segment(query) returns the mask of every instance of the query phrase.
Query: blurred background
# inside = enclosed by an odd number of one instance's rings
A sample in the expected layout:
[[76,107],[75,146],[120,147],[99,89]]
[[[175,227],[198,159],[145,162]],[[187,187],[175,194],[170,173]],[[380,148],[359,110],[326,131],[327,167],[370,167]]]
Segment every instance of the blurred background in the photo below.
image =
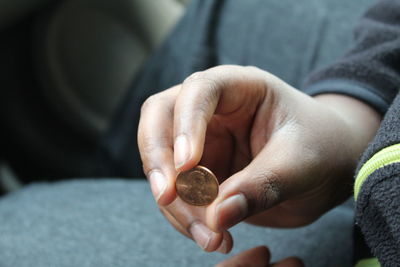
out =
[[[141,67],[152,51],[160,45],[182,15],[189,0],[67,0],[24,0],[20,1],[4,0],[0,2],[0,130],[0,190],[2,194],[19,188],[21,184],[36,179],[45,179],[48,172],[56,177],[80,176],[77,171],[85,168],[82,162],[92,154],[90,143],[102,136],[107,129],[119,103]],[[75,170],[65,168],[65,162],[72,160]],[[36,159],[40,162],[48,162],[45,172]],[[84,151],[76,156],[76,151]],[[63,154],[60,158],[60,150]]]

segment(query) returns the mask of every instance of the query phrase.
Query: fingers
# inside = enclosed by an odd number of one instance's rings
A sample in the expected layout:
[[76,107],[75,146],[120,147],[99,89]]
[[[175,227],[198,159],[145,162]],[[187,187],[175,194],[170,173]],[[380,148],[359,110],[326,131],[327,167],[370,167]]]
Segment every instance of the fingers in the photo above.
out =
[[271,265],[273,267],[304,267],[304,264],[299,258],[295,257],[289,257],[291,258],[287,258],[276,263]]
[[233,130],[236,139],[245,139],[251,125],[252,119],[258,106],[263,100],[266,93],[265,86],[266,73],[254,67],[224,66],[213,68],[206,71],[193,74],[180,85],[153,96],[146,101],[142,108],[138,134],[138,142],[145,172],[149,178],[154,196],[160,205],[166,205],[172,202],[176,196],[174,185],[177,171],[184,171],[197,165],[202,157],[208,123],[213,115],[229,115],[229,120],[225,120],[223,128],[229,128],[229,123],[240,121],[244,124],[238,129]]
[[[176,197],[175,182],[177,172],[192,167],[198,163],[202,157],[206,131],[208,124],[213,114],[230,114],[243,108],[245,116],[240,117],[250,124],[258,103],[262,101],[265,90],[263,83],[264,76],[256,71],[241,67],[226,66],[222,68],[215,68],[191,76],[181,86],[177,86],[154,96],[148,99],[143,106],[139,124],[138,143],[145,173],[149,179],[154,196],[160,205],[167,205],[173,202]],[[212,231],[200,222],[206,217],[195,213],[193,207],[186,210],[182,210],[183,203],[176,199],[172,206],[162,211],[177,229],[192,238],[204,249],[208,251],[217,250],[222,252],[229,251],[232,246],[232,237],[225,231]],[[243,107],[243,103],[249,103],[251,108]],[[243,75],[247,77],[246,81],[242,81]],[[248,127],[243,127],[247,133]],[[251,93],[244,93],[245,89]],[[236,90],[234,95],[231,90]]]
[[173,115],[176,97],[180,91],[180,86],[176,86],[152,97],[147,100],[142,108],[142,112],[139,124],[138,137],[138,142],[144,170],[150,182],[154,196],[160,206],[160,210],[164,215],[177,230],[188,237],[193,239],[200,247],[206,251],[218,251],[222,253],[227,253],[231,250],[233,243],[232,237],[229,232],[225,231],[218,233],[213,232],[200,221],[200,218],[204,218],[204,208],[194,207],[188,205],[179,199],[175,199],[176,194],[175,189],[175,182],[176,172],[173,159]]
[[[286,129],[281,129],[282,133],[275,134],[246,168],[230,177],[221,184],[219,194],[216,200],[207,208],[206,221],[208,226],[215,231],[220,231],[229,228],[250,216],[260,213],[287,199],[295,192],[300,192],[305,191],[308,185],[301,179],[294,179],[298,176],[307,176],[302,172],[307,168],[305,163],[310,160],[301,161],[308,156],[303,154],[299,145],[296,146],[298,137],[289,130],[290,134],[286,134]],[[299,151],[292,152],[293,148],[297,148]]]
[[179,92],[179,87],[177,86],[153,96],[148,99],[142,107],[138,130],[138,143],[141,157],[143,164],[144,171],[150,182],[153,194],[159,205],[166,205],[172,202],[176,198],[175,185],[175,181],[176,173],[173,160],[173,111],[176,97]]
[[[224,66],[222,67],[217,67],[201,72],[192,75],[184,81],[180,92],[177,98],[174,113],[174,160],[176,169],[181,171],[189,169],[193,167],[199,162],[202,157],[207,127],[210,120],[213,115],[221,115],[235,113],[239,113],[241,107],[246,115],[240,114],[242,122],[248,121],[245,116],[252,117],[257,106],[263,99],[265,92],[264,83],[265,77],[265,73],[255,68],[249,68],[234,66]],[[246,105],[249,101],[253,105]],[[234,121],[236,118],[229,118]],[[245,124],[242,128],[246,129]]]
[[201,222],[198,218],[201,217],[204,212],[204,208],[200,207],[192,207],[184,203],[179,199],[177,199],[168,206],[161,206],[160,210],[173,226],[182,234],[192,239],[204,250],[208,252],[215,251],[222,253],[228,253],[232,249],[233,243],[232,237],[228,231],[223,231],[220,233],[216,233],[212,231]]
[[270,260],[270,253],[267,247],[263,246],[259,246],[245,251],[230,258],[216,265],[216,267],[233,267],[237,266],[248,267],[266,267],[270,266],[277,267],[303,267],[304,265],[302,261],[298,257],[293,257],[287,258],[276,263],[271,265],[269,264]]
[[233,240],[232,236],[229,231],[226,231],[226,230],[222,232],[223,236],[223,237],[222,241],[220,245],[216,251],[217,251],[221,253],[226,254],[230,252],[232,250],[233,246]]
[[259,246],[245,251],[230,258],[216,265],[216,267],[232,267],[236,266],[257,267],[265,267],[269,266],[270,257],[270,253],[267,247],[263,246]]

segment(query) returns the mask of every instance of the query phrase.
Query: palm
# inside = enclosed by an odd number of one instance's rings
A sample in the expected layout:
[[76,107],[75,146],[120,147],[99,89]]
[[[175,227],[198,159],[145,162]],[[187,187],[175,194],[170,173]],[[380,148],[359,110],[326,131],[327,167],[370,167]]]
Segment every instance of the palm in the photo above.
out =
[[[220,118],[217,117],[212,119],[207,130],[202,159],[200,164],[205,165],[213,171],[221,182],[239,170],[245,167],[251,160],[251,156],[249,147],[247,144],[249,140],[238,140],[234,133],[226,126]],[[245,129],[237,129],[242,131]]]
[[228,107],[219,106],[219,109],[225,111],[213,115],[207,127],[204,149],[200,164],[207,166],[214,172],[221,182],[230,176],[246,167],[266,142],[265,137],[267,129],[256,129],[260,127],[254,127],[254,118],[261,115],[263,122],[269,119],[266,115],[259,112],[258,107],[261,98],[258,89],[250,88],[242,88],[243,98],[234,98],[238,102],[232,101],[227,105]]

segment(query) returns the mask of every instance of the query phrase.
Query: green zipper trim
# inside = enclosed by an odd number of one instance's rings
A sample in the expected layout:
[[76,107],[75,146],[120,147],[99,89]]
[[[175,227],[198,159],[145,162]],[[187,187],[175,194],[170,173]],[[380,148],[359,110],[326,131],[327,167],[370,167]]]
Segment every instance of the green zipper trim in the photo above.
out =
[[362,167],[358,173],[355,181],[354,188],[354,198],[357,199],[359,193],[362,185],[369,175],[375,171],[381,168],[394,163],[400,162],[400,144],[396,144],[385,148],[380,151],[370,158]]
[[367,258],[369,259],[365,259],[358,261],[356,265],[354,266],[357,267],[379,267],[381,266],[377,258]]

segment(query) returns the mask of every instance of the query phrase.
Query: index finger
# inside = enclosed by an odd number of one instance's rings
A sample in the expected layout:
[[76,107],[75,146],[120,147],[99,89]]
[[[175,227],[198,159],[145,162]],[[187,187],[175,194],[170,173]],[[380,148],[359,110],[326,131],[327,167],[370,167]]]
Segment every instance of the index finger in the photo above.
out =
[[241,110],[249,116],[253,115],[248,110],[244,111],[244,107],[250,106],[249,101],[253,107],[257,105],[257,101],[261,101],[265,92],[264,82],[267,74],[254,67],[247,67],[228,65],[211,68],[205,71],[195,73],[190,76],[183,82],[182,87],[177,98],[174,111],[174,160],[176,169],[180,171],[184,171],[194,167],[198,164],[202,156],[203,152],[207,126],[214,114],[223,115],[231,114]]
[[181,86],[176,86],[172,88],[152,96],[146,100],[142,107],[138,130],[138,144],[144,171],[150,182],[153,194],[158,204],[163,205],[168,205],[175,199],[176,195],[175,186],[176,172],[173,160],[173,113],[176,97]]

